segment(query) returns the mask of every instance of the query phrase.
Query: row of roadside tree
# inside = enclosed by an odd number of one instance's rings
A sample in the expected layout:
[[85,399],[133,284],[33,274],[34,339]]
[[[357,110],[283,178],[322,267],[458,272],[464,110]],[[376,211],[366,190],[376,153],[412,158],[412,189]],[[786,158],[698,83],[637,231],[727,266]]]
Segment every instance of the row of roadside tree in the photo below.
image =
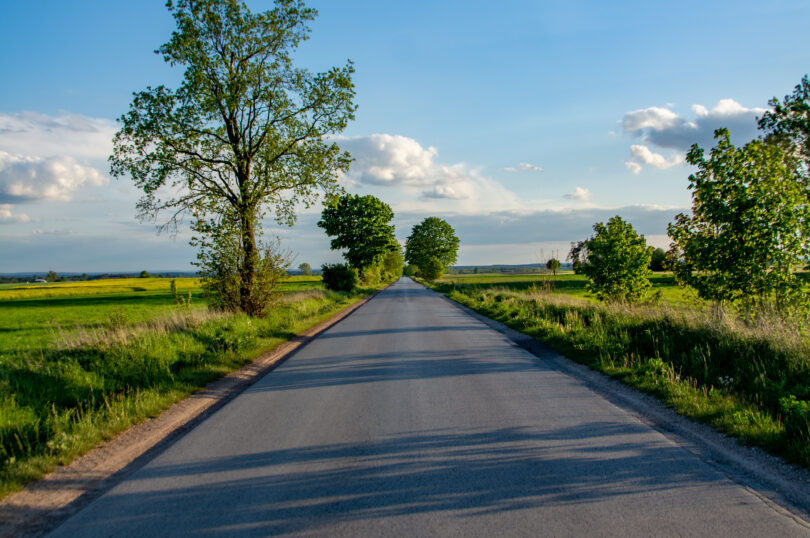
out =
[[[401,247],[395,237],[394,214],[389,205],[375,197],[346,194],[335,198],[324,208],[318,225],[332,238],[330,245],[333,250],[342,250],[346,264],[326,264],[322,268],[324,282],[327,287],[334,290],[350,290],[359,282],[365,285],[374,285],[397,278],[405,272],[410,275],[419,274],[430,281],[439,278],[449,266],[456,262],[459,241],[452,227],[445,221],[437,217],[428,217],[414,227],[406,242],[404,256]],[[406,261],[409,265],[406,271]]]

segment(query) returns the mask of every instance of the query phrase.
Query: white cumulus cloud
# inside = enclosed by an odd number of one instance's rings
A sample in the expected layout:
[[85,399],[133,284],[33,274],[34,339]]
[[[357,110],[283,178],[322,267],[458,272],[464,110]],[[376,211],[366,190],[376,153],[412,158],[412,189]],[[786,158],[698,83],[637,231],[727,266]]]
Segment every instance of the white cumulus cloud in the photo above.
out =
[[105,185],[109,180],[94,168],[80,164],[71,156],[58,156],[46,158],[40,157],[12,155],[0,150],[0,202],[26,202],[44,199],[61,200],[70,200],[77,189],[84,185]]
[[591,196],[591,192],[587,189],[577,186],[572,193],[565,194],[563,198],[569,199],[573,199],[583,201],[585,202],[590,201]]
[[25,214],[13,214],[14,207],[10,204],[0,204],[0,224],[18,222],[30,222],[30,217]]
[[661,131],[674,128],[683,124],[684,120],[674,112],[666,108],[656,107],[652,107],[644,109],[628,112],[622,120],[622,127],[624,132],[633,134],[646,131]]
[[669,159],[661,154],[651,151],[647,146],[641,145],[631,145],[630,149],[631,153],[631,158],[624,165],[636,175],[641,171],[644,164],[652,166],[659,169],[666,169],[682,163],[684,159],[681,154],[672,155]]
[[[365,185],[371,188],[382,187],[390,188],[384,196],[399,210],[412,210],[449,211],[465,213],[479,211],[509,210],[525,210],[529,205],[498,182],[484,176],[464,163],[449,164],[440,162],[438,149],[431,146],[425,147],[414,139],[400,135],[374,134],[361,137],[339,137],[335,139],[342,149],[348,150],[354,159],[343,183],[349,186]],[[521,163],[522,169],[533,170],[540,168],[528,163]]]
[[[631,158],[624,164],[630,171],[638,175],[646,164],[663,170],[681,163],[686,152],[694,143],[708,149],[714,145],[714,131],[722,127],[729,128],[734,143],[744,143],[756,137],[757,133],[756,119],[765,113],[766,109],[754,107],[748,108],[729,98],[721,99],[712,109],[700,104],[695,104],[690,108],[696,117],[689,119],[680,115],[668,108],[658,107],[651,107],[628,112],[621,121],[623,133],[638,138],[644,143],[631,146]],[[679,153],[668,157],[650,150],[649,146],[674,150]]]
[[6,223],[12,220],[23,222],[30,220],[25,214],[15,214],[12,204],[36,202],[42,200],[72,200],[82,187],[106,185],[109,181],[105,173],[107,156],[112,152],[112,139],[116,130],[116,123],[111,120],[67,113],[48,115],[32,112],[0,113],[0,203],[6,204],[0,216]]
[[432,182],[432,173],[435,165],[434,161],[438,154],[437,148],[431,147],[425,148],[414,139],[398,135],[382,134],[374,134],[364,137],[338,137],[337,141],[341,148],[349,151],[354,158],[348,174],[349,178],[363,183],[377,185],[426,185]]
[[735,140],[748,141],[756,136],[756,118],[764,113],[766,109],[754,107],[749,109],[729,98],[719,101],[711,110],[700,104],[691,105],[696,118],[690,120],[667,108],[653,107],[627,112],[621,122],[624,133],[641,139],[645,144],[665,148],[671,148],[685,152],[695,143],[705,147],[713,147],[713,135],[715,130],[721,127],[727,127]]

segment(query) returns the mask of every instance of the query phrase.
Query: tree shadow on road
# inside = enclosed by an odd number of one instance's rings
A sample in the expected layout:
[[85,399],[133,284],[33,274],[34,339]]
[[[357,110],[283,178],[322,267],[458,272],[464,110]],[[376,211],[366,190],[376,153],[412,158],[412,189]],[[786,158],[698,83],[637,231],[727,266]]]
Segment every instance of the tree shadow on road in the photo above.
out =
[[[135,478],[135,492],[114,493],[103,501],[128,507],[125,517],[109,515],[117,512],[101,507],[90,525],[100,531],[122,523],[125,529],[150,528],[159,521],[171,521],[188,534],[223,533],[241,535],[321,532],[339,525],[411,515],[444,512],[444,517],[463,518],[466,525],[488,515],[529,509],[570,513],[572,529],[581,528],[588,517],[620,523],[625,513],[649,509],[650,532],[663,532],[703,506],[701,495],[694,496],[692,505],[666,504],[676,488],[694,488],[704,493],[710,488],[721,499],[726,481],[719,473],[687,456],[687,452],[662,440],[650,442],[650,430],[640,424],[603,421],[547,431],[513,428],[493,430],[436,430],[404,433],[376,441],[291,448],[175,465],[157,465],[143,469]],[[163,480],[159,487],[152,480]]]

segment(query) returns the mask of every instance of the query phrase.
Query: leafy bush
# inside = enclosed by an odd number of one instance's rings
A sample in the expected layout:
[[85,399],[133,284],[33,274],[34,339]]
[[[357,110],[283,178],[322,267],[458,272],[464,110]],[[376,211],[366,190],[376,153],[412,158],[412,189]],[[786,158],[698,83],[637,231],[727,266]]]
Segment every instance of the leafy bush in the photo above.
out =
[[804,400],[799,400],[793,395],[789,395],[791,396],[780,399],[780,405],[782,409],[786,433],[789,439],[805,443],[810,443],[810,401]]
[[651,285],[649,278],[651,273],[648,267],[651,257],[652,248],[647,246],[643,235],[638,235],[630,224],[617,215],[608,220],[607,224],[599,223],[594,225],[595,235],[586,241],[589,262],[583,266],[583,271],[591,281],[586,288],[600,300],[614,302],[637,302],[643,298],[647,290]]
[[244,312],[255,317],[265,317],[270,306],[277,297],[278,289],[290,264],[290,253],[281,249],[280,240],[276,238],[268,242],[257,242],[255,251],[246,257],[243,239],[238,227],[231,215],[224,215],[219,222],[201,219],[196,220],[191,229],[200,235],[194,238],[190,244],[200,247],[195,264],[202,280],[201,284],[212,308],[230,312]]
[[441,277],[445,270],[445,268],[441,261],[436,257],[434,256],[429,259],[420,267],[421,277],[428,281],[433,281]]
[[345,264],[324,264],[322,267],[322,274],[323,282],[326,288],[335,291],[351,291],[357,285],[358,279],[357,271]]

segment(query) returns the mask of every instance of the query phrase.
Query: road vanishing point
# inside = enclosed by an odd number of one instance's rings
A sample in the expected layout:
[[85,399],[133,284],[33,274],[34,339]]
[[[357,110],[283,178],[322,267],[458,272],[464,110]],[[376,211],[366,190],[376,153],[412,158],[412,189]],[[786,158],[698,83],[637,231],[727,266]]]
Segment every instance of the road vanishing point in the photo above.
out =
[[55,529],[52,536],[302,535],[354,536],[809,536],[808,524],[677,441],[596,392],[551,360],[525,351],[506,336],[434,292],[404,278],[297,351],[279,366]]

